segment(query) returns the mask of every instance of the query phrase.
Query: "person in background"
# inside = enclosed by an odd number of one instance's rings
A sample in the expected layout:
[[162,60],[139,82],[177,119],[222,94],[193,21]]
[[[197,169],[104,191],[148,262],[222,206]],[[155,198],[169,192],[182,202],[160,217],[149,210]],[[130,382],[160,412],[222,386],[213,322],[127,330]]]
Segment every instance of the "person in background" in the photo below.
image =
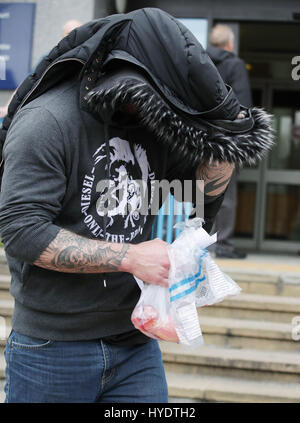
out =
[[[251,91],[245,62],[234,54],[234,34],[231,28],[225,25],[218,24],[212,28],[210,35],[210,45],[207,50],[207,52],[217,68],[221,76],[225,83],[231,86],[236,96],[241,104],[246,107],[252,107]],[[215,229],[218,233],[218,240],[215,247],[216,257],[223,258],[232,258],[241,259],[246,257],[245,253],[236,249],[233,244],[232,239],[234,231],[236,214],[237,198],[237,173],[235,169],[231,180],[226,191],[222,205],[216,216],[215,223]]]
[[82,25],[82,22],[78,21],[80,20],[71,19],[73,20],[69,20],[63,25],[62,32],[62,38],[64,38],[72,31],[76,28],[77,28]]
[[[83,23],[78,20],[73,19],[71,20],[66,21],[62,28],[62,38],[66,37],[71,31],[78,27],[82,25],[82,24]],[[7,114],[9,105],[11,100],[15,93],[15,90],[4,107],[0,107],[0,119],[4,117]],[[42,58],[39,60],[40,61]]]

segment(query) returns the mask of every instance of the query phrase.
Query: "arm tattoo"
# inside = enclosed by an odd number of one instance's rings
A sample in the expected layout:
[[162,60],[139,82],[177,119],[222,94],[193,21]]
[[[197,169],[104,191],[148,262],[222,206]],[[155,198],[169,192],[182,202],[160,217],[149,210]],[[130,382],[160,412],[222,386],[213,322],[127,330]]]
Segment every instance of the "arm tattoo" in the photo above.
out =
[[196,179],[204,181],[204,188],[205,194],[209,196],[216,197],[222,194],[225,190],[231,178],[234,169],[234,165],[230,163],[226,162],[221,163],[213,162],[211,165],[207,164],[199,165],[196,171]]
[[90,239],[77,235],[66,230],[62,229],[40,256],[33,264],[47,269],[71,273],[93,273],[114,272],[121,271],[120,266],[130,247],[130,244],[122,244],[112,243]]

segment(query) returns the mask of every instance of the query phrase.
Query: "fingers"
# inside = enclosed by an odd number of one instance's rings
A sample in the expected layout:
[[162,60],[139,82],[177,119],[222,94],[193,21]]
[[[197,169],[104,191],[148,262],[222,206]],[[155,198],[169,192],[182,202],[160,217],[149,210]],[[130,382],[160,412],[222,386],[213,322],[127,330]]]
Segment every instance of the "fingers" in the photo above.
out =
[[168,280],[170,266],[170,262],[167,247],[168,243],[158,238],[139,244],[139,250],[140,256],[136,257],[135,255],[136,264],[135,262],[135,272],[133,272],[136,276],[145,281],[146,283],[158,285],[164,287],[169,287]]
[[152,276],[144,280],[146,282],[150,284],[152,284],[164,287],[169,287],[168,276],[168,274],[160,274],[156,275],[150,275]]

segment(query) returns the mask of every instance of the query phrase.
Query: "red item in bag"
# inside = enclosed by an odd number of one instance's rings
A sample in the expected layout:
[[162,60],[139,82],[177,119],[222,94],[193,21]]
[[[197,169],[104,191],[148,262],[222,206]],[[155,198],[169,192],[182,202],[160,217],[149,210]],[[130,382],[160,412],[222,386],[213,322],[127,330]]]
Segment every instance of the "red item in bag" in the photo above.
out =
[[145,334],[155,339],[163,340],[171,342],[179,342],[179,340],[171,316],[167,315],[165,320],[160,319],[159,313],[153,306],[149,305],[144,306],[140,305],[134,311],[132,315],[132,321],[135,327]]

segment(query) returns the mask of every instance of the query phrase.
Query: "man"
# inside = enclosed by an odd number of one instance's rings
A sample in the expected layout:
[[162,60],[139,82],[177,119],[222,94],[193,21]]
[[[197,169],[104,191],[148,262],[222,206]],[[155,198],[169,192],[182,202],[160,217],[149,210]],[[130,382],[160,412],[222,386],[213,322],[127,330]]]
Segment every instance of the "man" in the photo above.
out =
[[[244,61],[234,54],[234,34],[232,30],[229,26],[218,24],[211,29],[210,38],[210,47],[206,50],[219,71],[224,82],[231,86],[236,96],[241,104],[246,107],[251,107],[252,103],[250,86],[246,67]],[[215,220],[215,228],[218,233],[218,240],[215,246],[215,252],[217,257],[222,258],[234,258],[241,259],[246,257],[245,253],[236,249],[233,244],[232,239],[234,231],[236,214],[237,198],[237,174],[235,170],[232,177],[225,194],[223,202]]]
[[12,329],[5,351],[6,361],[6,402],[167,402],[168,396],[166,381],[158,343],[133,328],[131,314],[139,298],[140,292],[133,275],[148,283],[167,287],[169,266],[166,243],[158,239],[150,240],[154,215],[142,213],[139,205],[143,196],[139,188],[144,184],[150,208],[155,192],[155,181],[179,179],[204,179],[206,184],[204,193],[206,229],[210,229],[235,164],[251,161],[260,156],[269,146],[269,121],[262,111],[242,109],[231,91],[226,88],[214,66],[201,46],[189,31],[172,17],[158,9],[149,8],[90,22],[75,31],[62,41],[24,82],[14,97],[0,137],[3,143],[4,170],[1,190],[0,213],[0,230],[12,276],[11,292],[15,299]]
[[62,33],[62,38],[66,37],[67,35],[75,29],[81,26],[82,24],[82,22],[78,20],[74,19],[73,19],[66,21],[64,25],[63,24]]

